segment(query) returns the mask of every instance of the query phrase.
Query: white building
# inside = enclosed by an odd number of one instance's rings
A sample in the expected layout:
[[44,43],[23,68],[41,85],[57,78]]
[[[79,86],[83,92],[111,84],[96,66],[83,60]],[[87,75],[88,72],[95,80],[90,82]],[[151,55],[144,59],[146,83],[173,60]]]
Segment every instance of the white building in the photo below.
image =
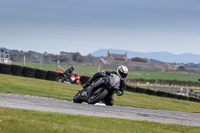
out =
[[9,60],[9,55],[8,52],[10,52],[4,49],[0,49],[0,63],[11,64],[11,60]]

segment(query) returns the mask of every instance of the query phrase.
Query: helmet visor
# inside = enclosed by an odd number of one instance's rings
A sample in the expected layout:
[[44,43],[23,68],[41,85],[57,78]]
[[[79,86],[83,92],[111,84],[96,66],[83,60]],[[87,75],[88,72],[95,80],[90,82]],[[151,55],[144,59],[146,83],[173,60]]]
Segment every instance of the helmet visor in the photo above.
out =
[[121,74],[121,78],[123,78],[123,79],[127,77],[127,73],[122,73],[124,72],[119,71],[120,76]]

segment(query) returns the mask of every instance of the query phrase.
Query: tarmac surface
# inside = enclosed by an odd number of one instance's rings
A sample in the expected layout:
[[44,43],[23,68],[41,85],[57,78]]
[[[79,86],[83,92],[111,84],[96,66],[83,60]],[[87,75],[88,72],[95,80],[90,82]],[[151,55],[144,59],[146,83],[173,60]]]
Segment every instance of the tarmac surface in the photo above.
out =
[[81,115],[92,116],[101,117],[118,118],[134,120],[144,120],[157,122],[162,123],[178,124],[185,125],[196,126],[200,126],[200,113],[189,113],[183,112],[167,111],[159,110],[147,109],[116,105],[112,106],[105,106],[104,104],[100,104],[90,105],[85,103],[81,104],[74,103],[71,101],[63,100],[59,100],[52,98],[48,98],[35,96],[16,94],[4,93],[0,93],[0,107],[4,107],[18,109],[32,110],[48,112],[53,112],[70,114]]

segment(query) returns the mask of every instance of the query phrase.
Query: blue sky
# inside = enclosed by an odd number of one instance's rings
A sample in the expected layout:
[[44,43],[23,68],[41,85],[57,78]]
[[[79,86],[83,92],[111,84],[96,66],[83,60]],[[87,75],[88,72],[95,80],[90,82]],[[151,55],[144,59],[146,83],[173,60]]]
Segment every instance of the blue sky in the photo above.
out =
[[159,52],[164,51],[176,54],[189,53],[200,54],[200,0],[0,0],[0,47],[5,47],[11,49],[15,49],[27,51],[31,50],[40,52],[57,53],[57,55],[60,51],[75,52],[79,52],[84,55],[86,55],[99,49],[105,49],[109,48],[126,50],[138,52]]

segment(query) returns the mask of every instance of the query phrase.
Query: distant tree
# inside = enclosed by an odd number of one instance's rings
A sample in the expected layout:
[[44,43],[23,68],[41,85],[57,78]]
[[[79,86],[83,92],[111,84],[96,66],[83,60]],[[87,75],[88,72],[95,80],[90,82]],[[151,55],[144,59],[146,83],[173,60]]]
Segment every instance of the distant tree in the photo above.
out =
[[44,62],[47,63],[48,61],[49,58],[50,60],[50,56],[48,54],[44,54],[43,59],[44,57]]
[[85,57],[86,59],[84,60],[86,60],[90,63],[92,63],[95,59],[95,57],[90,54]]
[[83,56],[78,56],[77,58],[77,62],[80,63],[81,63],[85,62],[86,58]]
[[131,58],[131,61],[136,62],[146,62],[148,61],[142,58],[136,57],[135,58]]
[[11,54],[10,57],[11,60],[14,61],[22,61],[18,59],[18,54]]
[[59,55],[58,60],[59,58],[60,62],[65,63],[63,62],[68,62],[70,59],[71,58],[66,55]]
[[185,68],[182,64],[180,67],[179,65],[179,70],[182,70],[180,71],[185,70]]
[[161,64],[164,62],[158,60],[152,59],[147,60],[149,59],[145,59],[152,63],[156,63]]
[[16,53],[18,54],[9,55],[13,57],[11,58],[16,61],[23,61],[24,54],[22,53]]
[[32,54],[30,53],[24,53],[24,55],[25,55],[27,59],[32,57]]
[[78,62],[84,62],[85,58],[78,52],[72,54],[72,59],[75,63]]
[[59,56],[57,55],[50,55],[50,58],[54,61],[52,62],[57,62],[58,59],[59,61]]

